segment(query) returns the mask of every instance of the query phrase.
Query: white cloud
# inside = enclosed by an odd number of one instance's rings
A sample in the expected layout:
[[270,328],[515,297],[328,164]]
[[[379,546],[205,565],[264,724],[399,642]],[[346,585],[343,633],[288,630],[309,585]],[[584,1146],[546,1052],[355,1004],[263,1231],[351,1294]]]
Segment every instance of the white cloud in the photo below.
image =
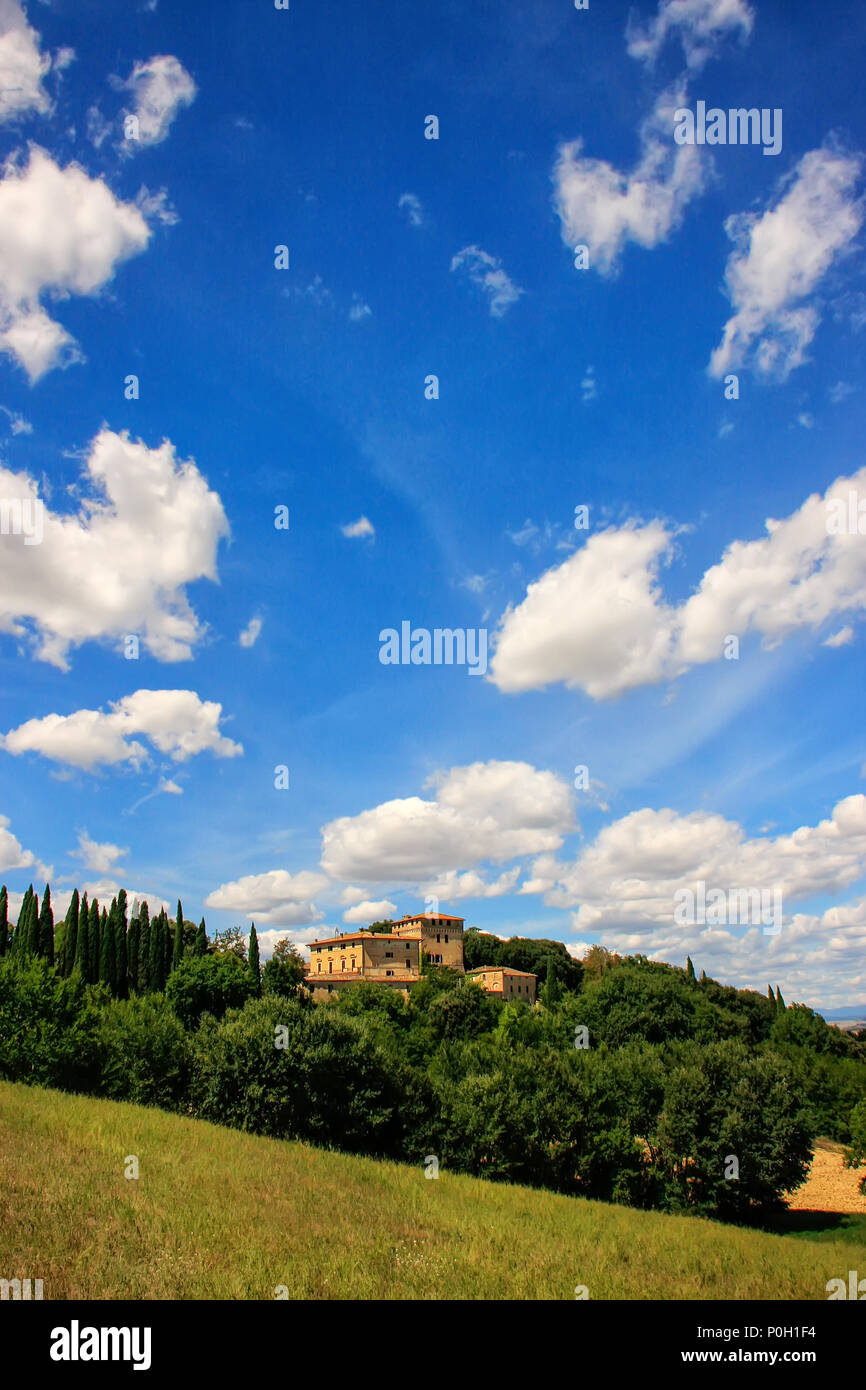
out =
[[800,412],[797,417],[797,421],[800,426],[807,429],[811,429],[814,428],[815,422],[814,416],[809,412]]
[[763,376],[782,380],[802,364],[819,322],[819,310],[809,299],[837,257],[848,249],[863,222],[863,201],[855,196],[862,162],[859,156],[842,154],[829,148],[810,151],[801,159],[777,203],[760,214],[746,213],[728,217],[724,227],[735,246],[725,271],[726,291],[736,313],[726,322],[721,343],[711,355],[709,374],[717,378],[744,364],[751,365]]
[[520,865],[504,872],[491,882],[485,875],[473,870],[460,873],[450,870],[430,883],[422,886],[419,891],[424,897],[435,896],[442,902],[452,903],[464,899],[489,899],[504,896],[514,890],[520,873]]
[[375,529],[373,525],[366,516],[361,516],[357,521],[341,526],[341,530],[344,537],[353,538],[373,537],[375,534]]
[[673,113],[685,100],[683,87],[664,93],[658,99],[653,112],[640,128],[641,155],[633,171],[625,175],[606,161],[582,156],[583,141],[579,139],[560,145],[554,170],[555,206],[561,221],[562,238],[570,248],[585,244],[589,250],[589,266],[606,275],[614,272],[625,244],[631,240],[648,249],[665,241],[680,224],[686,207],[704,188],[705,173],[701,150],[697,145],[676,146],[672,139]]
[[86,112],[86,134],[89,141],[96,149],[100,149],[103,144],[112,132],[112,123],[104,117],[98,105],[94,104]]
[[86,641],[138,635],[142,646],[161,662],[188,659],[204,632],[183,588],[199,578],[217,579],[216,554],[219,540],[229,532],[220,497],[210,489],[193,461],[179,461],[170,440],[154,449],[104,428],[91,444],[83,475],[87,494],[74,515],[54,512],[39,499],[36,486],[28,477],[0,467],[0,496],[42,507],[44,542],[26,547],[23,537],[12,537],[0,550],[0,630],[24,637],[30,623],[38,657],[67,670],[69,649]]
[[412,882],[432,879],[452,869],[465,869],[487,860],[500,863],[521,855],[552,851],[574,827],[569,788],[553,772],[537,770],[525,762],[491,761],[452,769],[429,780],[425,786],[436,788],[434,800],[413,797],[392,800],[352,817],[343,817],[327,824],[322,831],[322,867],[332,878],[380,882]]
[[9,829],[10,821],[8,817],[0,815],[0,874],[21,870],[32,873],[35,878],[50,880],[53,872],[52,867],[41,863],[31,851],[23,849],[21,843]]
[[547,886],[547,904],[557,907],[575,907],[574,930],[583,933],[613,932],[636,935],[658,925],[669,926],[672,939],[688,929],[674,923],[675,893],[703,881],[707,888],[781,890],[784,913],[791,903],[846,889],[866,875],[866,796],[859,794],[840,800],[829,819],[774,837],[748,838],[741,825],[714,813],[700,811],[683,815],[671,809],[639,809],[606,827],[568,864],[557,864],[550,857],[532,866],[537,878]]
[[492,658],[490,679],[506,693],[535,689],[560,681],[599,700],[677,676],[692,665],[721,659],[726,636],[756,633],[771,648],[799,629],[815,629],[838,616],[866,609],[866,548],[857,534],[834,534],[828,529],[829,501],[842,505],[846,516],[850,491],[866,494],[865,468],[850,478],[836,479],[823,497],[814,493],[788,519],[766,521],[767,537],[731,543],[718,564],[708,569],[690,598],[677,606],[666,602],[659,583],[660,569],[672,555],[673,534],[662,522],[614,528],[592,535],[581,548],[530,585],[522,602],[504,614]]
[[42,293],[92,295],[110,280],[118,264],[146,248],[151,232],[139,208],[117,200],[104,181],[90,178],[78,165],[70,164],[63,170],[42,150],[32,146],[27,168],[19,169],[12,156],[6,163],[0,183],[0,350],[14,357],[34,382],[52,367],[82,358],[73,339],[61,325],[49,317],[39,300]]
[[253,617],[239,635],[239,644],[244,648],[251,648],[257,640],[261,632],[263,624],[261,617]]
[[71,852],[71,857],[81,859],[87,869],[99,874],[109,874],[113,871],[118,860],[129,854],[129,848],[121,848],[109,842],[101,843],[95,842],[85,830],[78,835],[78,850]]
[[337,898],[342,906],[355,906],[364,901],[368,893],[368,889],[350,885],[342,889]]
[[0,406],[0,410],[6,415],[9,421],[10,429],[13,437],[21,434],[28,435],[33,433],[33,425],[20,414],[4,406]]
[[357,294],[353,294],[352,301],[349,311],[349,319],[353,322],[359,322],[373,315],[369,305],[362,300]]
[[582,403],[588,404],[597,399],[598,395],[597,384],[594,373],[594,366],[587,366],[586,372],[580,384],[582,393]]
[[51,102],[42,84],[42,79],[51,67],[51,57],[40,52],[40,37],[30,25],[18,0],[0,0],[0,123],[11,121],[24,112],[32,110],[44,115],[51,111]]
[[180,110],[191,105],[197,93],[195,82],[177,58],[171,55],[160,55],[143,62],[136,63],[130,76],[122,86],[133,93],[134,99],[131,114],[138,119],[138,140],[124,140],[122,146],[127,154],[135,153],[138,148],[155,145],[165,140],[175,118]]
[[832,648],[836,648],[850,644],[854,637],[854,629],[850,626],[845,626],[824,640],[823,645]]
[[627,29],[627,45],[630,56],[653,64],[668,37],[678,37],[682,43],[688,67],[693,72],[699,71],[711,57],[715,56],[724,36],[737,33],[744,42],[750,37],[754,21],[754,12],[745,0],[660,0],[657,15],[643,28],[631,16]]
[[327,886],[327,879],[321,874],[305,871],[293,875],[283,870],[274,870],[263,874],[246,876],[236,881],[223,884],[206,897],[205,906],[212,909],[235,912],[239,917],[255,920],[257,925],[294,926],[321,921],[322,913],[317,910],[314,900]]
[[76,61],[76,53],[74,49],[67,46],[60,48],[55,52],[52,63],[52,69],[56,72],[63,72]]
[[832,404],[840,404],[852,394],[856,393],[858,387],[844,381],[840,380],[831,387],[828,392],[828,396]]
[[413,228],[418,228],[424,225],[424,211],[420,200],[414,193],[404,193],[399,199],[398,208],[405,211],[408,222]]
[[459,270],[465,271],[473,283],[487,295],[491,317],[501,318],[524,292],[510,278],[503,268],[500,260],[477,246],[469,245],[453,256],[450,267],[452,272]]
[[392,919],[397,911],[397,905],[386,898],[378,901],[365,900],[346,910],[343,915],[343,921],[348,924],[364,926],[376,921]]
[[221,758],[241,756],[242,746],[221,735],[222,704],[203,700],[193,691],[143,689],[109,704],[109,711],[82,709],[66,716],[54,714],[30,720],[0,738],[0,746],[15,756],[34,751],[56,762],[86,770],[128,764],[136,769],[150,760],[152,753],[135,736],[146,738],[157,752],[181,763],[206,750]]

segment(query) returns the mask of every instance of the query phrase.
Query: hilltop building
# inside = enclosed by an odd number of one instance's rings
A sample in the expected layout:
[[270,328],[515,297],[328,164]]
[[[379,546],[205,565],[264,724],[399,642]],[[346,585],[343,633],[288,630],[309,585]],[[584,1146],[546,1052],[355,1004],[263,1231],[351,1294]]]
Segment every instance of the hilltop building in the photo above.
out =
[[[398,919],[387,934],[361,931],[326,938],[310,943],[310,968],[305,980],[315,999],[324,999],[343,986],[366,980],[386,985],[408,995],[409,987],[420,980],[422,959],[464,973],[463,943],[465,919],[444,913],[422,913]],[[504,999],[523,999],[534,1004],[537,991],[537,976],[503,967],[484,967],[470,972],[467,976],[489,992]]]
[[467,978],[478,984],[488,992],[495,996],[507,1001],[515,999],[535,1004],[537,996],[537,975],[507,967],[496,966],[494,967],[480,967],[467,973]]

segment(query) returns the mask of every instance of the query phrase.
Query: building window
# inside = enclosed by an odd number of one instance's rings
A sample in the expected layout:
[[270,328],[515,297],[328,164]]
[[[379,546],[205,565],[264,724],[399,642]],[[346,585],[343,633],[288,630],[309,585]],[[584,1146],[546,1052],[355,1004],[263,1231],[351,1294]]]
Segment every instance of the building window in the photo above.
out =
[[445,944],[448,944],[449,940],[449,938],[447,934],[445,934],[444,941],[445,939]]
[[317,973],[321,973],[322,968],[322,964],[321,959],[317,960]]
[[340,963],[341,973],[345,973],[346,963],[344,957]]
[[393,952],[391,951],[386,951],[385,953],[385,957],[386,959],[393,958]]
[[441,940],[440,934],[438,932],[436,938],[437,944],[440,944]]
[[393,976],[394,972],[393,970],[386,970],[386,976]]
[[[333,960],[329,960],[328,962],[329,968],[329,973],[333,973]],[[330,987],[329,985],[329,989],[330,991]]]
[[351,958],[351,969],[354,971],[356,968],[356,960],[355,958]]

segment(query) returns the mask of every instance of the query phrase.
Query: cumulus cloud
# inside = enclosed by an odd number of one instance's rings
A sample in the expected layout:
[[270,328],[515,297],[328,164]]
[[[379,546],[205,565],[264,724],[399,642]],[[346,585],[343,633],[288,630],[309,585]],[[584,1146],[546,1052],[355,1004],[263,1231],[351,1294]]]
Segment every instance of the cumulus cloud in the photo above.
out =
[[169,55],[160,55],[135,64],[130,76],[122,86],[133,94],[132,110],[127,113],[135,117],[138,123],[138,139],[124,139],[123,148],[127,154],[135,153],[137,149],[161,143],[168,136],[172,123],[180,110],[191,105],[198,91],[193,79],[176,57]]
[[261,632],[263,624],[261,617],[253,617],[239,635],[239,643],[242,648],[251,648],[257,640]]
[[[46,114],[51,111],[51,102],[41,81],[51,67],[51,58],[40,51],[40,36],[29,24],[19,0],[0,0],[0,123],[9,122],[28,110]],[[66,66],[59,54],[58,67]],[[60,50],[61,56],[68,50]]]
[[[622,953],[639,952],[680,965],[690,954],[698,970],[740,986],[764,990],[768,980],[780,984],[786,996],[820,1006],[848,1003],[862,995],[866,981],[866,899],[832,907],[818,915],[792,912],[790,906],[818,895],[837,893],[861,881],[866,873],[866,796],[854,795],[839,801],[829,818],[782,835],[749,837],[738,823],[705,811],[683,815],[670,809],[640,809],[609,825],[568,864],[557,863],[554,856],[542,856],[534,866],[536,891],[545,891],[548,906],[573,909],[572,928],[583,940],[592,935],[609,948]],[[680,925],[674,918],[677,891],[686,888],[694,891],[698,882],[723,891],[780,890],[784,921],[778,935],[766,935],[761,925]]]
[[461,271],[487,296],[491,316],[501,319],[524,292],[511,279],[503,268],[500,260],[477,246],[469,245],[453,256],[450,267],[452,272]]
[[569,787],[552,772],[537,770],[525,762],[493,761],[454,768],[429,780],[426,786],[435,789],[434,799],[415,797],[392,800],[352,817],[342,817],[324,826],[322,833],[322,867],[332,878],[387,882],[414,882],[433,879],[453,869],[465,869],[488,860],[498,864],[517,856],[554,850],[574,827]]
[[353,538],[373,537],[375,534],[375,529],[373,525],[366,516],[361,516],[357,521],[341,526],[341,530],[344,537]]
[[99,874],[109,874],[113,871],[118,860],[129,854],[129,848],[121,848],[109,842],[99,843],[93,840],[85,829],[78,836],[79,849],[71,852],[71,857],[81,859],[87,869]]
[[627,29],[627,46],[630,57],[653,64],[669,37],[681,40],[689,70],[697,72],[716,54],[724,38],[729,35],[738,35],[743,42],[750,37],[754,22],[754,12],[745,0],[660,0],[658,11],[645,27],[631,15]]
[[560,145],[553,175],[555,208],[560,218],[562,238],[569,247],[588,246],[589,266],[608,276],[615,271],[625,243],[632,241],[648,249],[665,241],[680,224],[686,207],[704,188],[705,170],[701,148],[695,145],[676,146],[672,140],[673,112],[684,103],[683,87],[662,94],[640,131],[641,154],[632,172],[623,173],[604,160],[585,157],[581,138]]
[[91,639],[121,639],[133,633],[156,659],[169,662],[188,659],[204,632],[183,588],[199,578],[217,579],[216,554],[219,540],[229,532],[220,497],[210,489],[193,461],[179,461],[170,440],[154,449],[104,428],[91,444],[82,479],[89,492],[73,515],[53,511],[39,498],[35,483],[27,476],[0,467],[0,496],[39,509],[44,532],[43,544],[27,545],[25,536],[9,536],[0,551],[0,631],[32,637],[37,657],[67,670],[69,649]]
[[0,815],[0,874],[20,870],[31,874],[36,878],[48,880],[54,875],[51,867],[42,863],[31,851],[24,849],[19,841],[9,828],[11,822],[8,817]]
[[369,305],[360,298],[357,294],[353,294],[348,316],[351,322],[359,322],[373,315]]
[[[140,690],[109,704],[109,711],[82,709],[68,715],[53,714],[30,720],[0,738],[0,746],[15,756],[34,751],[53,761],[88,771],[101,766],[130,765],[136,769],[152,759],[153,750],[180,763],[207,750],[220,758],[241,756],[242,746],[221,735],[222,704],[201,700],[195,692],[180,690]],[[153,747],[149,750],[136,736],[146,738]]]
[[382,899],[377,901],[366,900],[346,910],[343,915],[343,921],[348,924],[364,926],[376,921],[380,921],[394,918],[397,908],[396,904],[387,899]]
[[722,340],[711,356],[709,373],[716,378],[744,364],[753,366],[762,376],[783,380],[803,362],[820,320],[819,309],[810,297],[837,258],[847,250],[863,223],[863,199],[855,195],[862,168],[861,157],[820,148],[804,155],[776,203],[762,213],[743,213],[728,218],[724,226],[734,246],[725,271],[726,291],[735,311],[724,327]]
[[223,884],[206,897],[205,906],[212,909],[230,911],[264,925],[285,926],[302,925],[319,921],[322,917],[314,902],[315,897],[327,887],[327,879],[321,874],[305,871],[293,875],[283,870],[275,870],[257,875],[246,876],[236,881]]
[[520,865],[504,872],[494,880],[489,880],[485,875],[473,870],[460,873],[452,870],[419,889],[423,896],[434,896],[444,902],[454,902],[464,899],[487,899],[501,897],[511,892],[515,889],[520,873]]
[[865,468],[850,478],[838,478],[822,497],[814,493],[788,519],[766,521],[766,538],[729,544],[720,562],[706,571],[693,595],[678,606],[665,601],[660,582],[661,567],[672,557],[674,535],[662,522],[608,529],[590,537],[580,549],[529,585],[524,600],[501,619],[489,677],[502,691],[517,692],[562,682],[599,700],[677,676],[695,664],[721,659],[727,635],[758,634],[769,648],[801,629],[817,629],[839,615],[866,609],[866,552],[860,535],[834,531],[830,523],[835,506],[847,517],[850,492],[866,496]]
[[146,248],[151,232],[141,211],[133,205],[119,201],[103,181],[91,178],[74,162],[62,169],[43,150],[32,147],[26,168],[19,168],[13,155],[6,163],[0,183],[0,351],[10,355],[24,368],[33,383],[51,368],[82,359],[74,339],[46,311],[40,302],[41,295],[92,295],[111,279],[118,264]]

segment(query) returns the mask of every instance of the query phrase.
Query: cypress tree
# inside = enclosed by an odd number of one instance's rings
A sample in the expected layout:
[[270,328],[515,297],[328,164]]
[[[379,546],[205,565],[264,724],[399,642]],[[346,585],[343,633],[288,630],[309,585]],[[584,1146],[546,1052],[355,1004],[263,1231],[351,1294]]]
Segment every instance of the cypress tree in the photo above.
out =
[[116,969],[115,974],[115,988],[117,997],[124,999],[128,997],[127,919],[127,898],[125,890],[121,888],[118,893],[115,928],[115,939],[114,944]]
[[555,958],[551,954],[546,957],[546,968],[545,983],[543,989],[543,1001],[548,1008],[559,1001],[561,997],[561,992]]
[[150,937],[149,966],[149,990],[158,992],[163,990],[164,983],[164,933],[162,925],[162,912],[151,922]]
[[248,971],[257,994],[261,994],[261,976],[258,941],[255,925],[252,922],[249,940],[248,953]]
[[116,899],[112,899],[110,916],[103,908],[100,935],[99,973],[99,981],[107,986],[113,996],[116,990],[115,936],[117,909]]
[[173,927],[163,907],[161,914],[164,954],[163,961],[162,984],[163,989],[172,969],[173,945]]
[[775,1003],[773,991],[772,986],[768,984],[767,996],[770,1003],[773,1004]]
[[138,988],[140,992],[145,994],[150,991],[150,972],[151,928],[148,903],[145,899],[140,905],[139,919],[140,923],[138,955]]
[[27,930],[29,919],[30,902],[33,894],[32,883],[26,891],[22,900],[22,904],[17,921],[13,941],[15,955],[23,956],[26,952],[27,942]]
[[24,950],[25,955],[32,956],[38,954],[39,942],[39,902],[38,895],[31,889],[31,893],[25,927]]
[[6,954],[8,941],[8,897],[5,883],[0,890],[0,958]]
[[94,899],[90,905],[89,914],[87,978],[88,983],[95,984],[99,978],[100,940],[100,917],[98,900]]
[[77,947],[78,925],[80,902],[78,891],[76,887],[70,901],[65,918],[63,944],[60,965],[61,971],[64,976],[69,976],[72,972],[76,956]]
[[127,936],[127,990],[128,994],[136,992],[138,988],[140,929],[140,918],[137,914],[131,919]]
[[50,897],[50,886],[46,884],[43,896],[40,914],[38,920],[38,934],[37,953],[51,965],[54,965],[54,917]]
[[696,982],[696,976],[692,960],[690,956],[687,956],[687,961],[686,968],[687,978],[692,982]]
[[183,956],[183,930],[184,926],[181,900],[178,899],[174,933],[171,969],[176,969],[180,963]]
[[71,968],[79,974],[82,980],[86,980],[88,956],[89,926],[89,910],[86,890],[82,897],[79,909],[78,930],[75,953]]
[[777,985],[776,994],[776,1005],[777,1013],[784,1013],[787,1007],[778,986]]
[[196,932],[194,947],[194,956],[205,956],[207,952],[208,940],[206,930],[205,920],[203,917]]

